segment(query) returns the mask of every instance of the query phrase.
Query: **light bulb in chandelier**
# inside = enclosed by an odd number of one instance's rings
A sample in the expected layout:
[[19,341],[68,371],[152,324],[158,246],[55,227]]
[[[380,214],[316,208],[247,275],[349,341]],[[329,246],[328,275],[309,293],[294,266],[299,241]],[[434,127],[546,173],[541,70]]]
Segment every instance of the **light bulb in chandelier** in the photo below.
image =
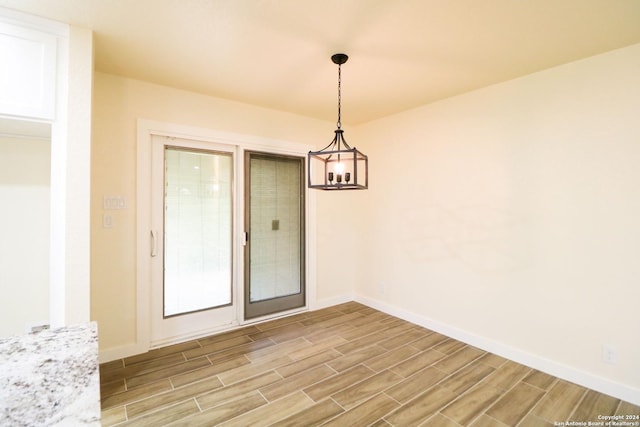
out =
[[345,164],[341,162],[337,162],[333,168],[333,172],[328,172],[328,180],[332,185],[335,177],[336,184],[341,186],[343,182],[349,184],[351,177],[351,172],[345,172]]

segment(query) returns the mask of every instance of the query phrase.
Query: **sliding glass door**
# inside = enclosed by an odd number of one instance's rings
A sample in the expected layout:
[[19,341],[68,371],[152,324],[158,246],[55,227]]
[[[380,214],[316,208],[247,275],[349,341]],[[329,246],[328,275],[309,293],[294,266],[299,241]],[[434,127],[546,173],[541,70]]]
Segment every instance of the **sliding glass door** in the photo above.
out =
[[151,234],[139,235],[141,239],[150,239],[149,261],[150,313],[150,344],[152,348],[175,343],[221,331],[261,317],[305,307],[307,303],[305,251],[305,157],[244,150],[242,146],[151,134],[149,148],[149,214]]

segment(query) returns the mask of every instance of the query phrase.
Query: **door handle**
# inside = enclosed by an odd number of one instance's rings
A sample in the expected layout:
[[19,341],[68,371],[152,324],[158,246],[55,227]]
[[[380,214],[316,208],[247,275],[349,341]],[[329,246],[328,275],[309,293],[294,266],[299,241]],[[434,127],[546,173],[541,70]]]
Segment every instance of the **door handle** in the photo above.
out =
[[156,257],[157,255],[157,231],[151,230],[151,253],[151,257]]

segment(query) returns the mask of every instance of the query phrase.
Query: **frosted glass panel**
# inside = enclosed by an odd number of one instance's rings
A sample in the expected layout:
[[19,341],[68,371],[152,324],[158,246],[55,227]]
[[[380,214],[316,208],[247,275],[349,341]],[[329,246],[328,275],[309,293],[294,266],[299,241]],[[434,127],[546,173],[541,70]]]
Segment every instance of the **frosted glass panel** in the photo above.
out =
[[254,302],[301,293],[301,202],[301,162],[297,160],[252,157],[250,167],[251,196],[250,200],[251,206],[250,228],[251,232],[250,275],[251,279],[250,292],[250,301]]
[[165,150],[165,190],[164,293],[164,316],[167,317],[230,304],[232,284],[232,159],[231,154],[191,151],[167,146]]

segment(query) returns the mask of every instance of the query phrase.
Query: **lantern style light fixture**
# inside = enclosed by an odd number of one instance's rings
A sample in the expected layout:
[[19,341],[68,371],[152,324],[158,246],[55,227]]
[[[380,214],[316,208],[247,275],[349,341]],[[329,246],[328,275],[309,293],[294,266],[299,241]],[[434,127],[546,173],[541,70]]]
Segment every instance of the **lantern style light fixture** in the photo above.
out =
[[337,128],[332,142],[320,151],[308,151],[308,187],[313,189],[332,190],[359,190],[368,188],[368,157],[354,147],[352,148],[348,145],[344,137],[344,132],[341,128],[341,67],[348,59],[347,54],[337,53],[330,58],[338,67],[338,111]]

